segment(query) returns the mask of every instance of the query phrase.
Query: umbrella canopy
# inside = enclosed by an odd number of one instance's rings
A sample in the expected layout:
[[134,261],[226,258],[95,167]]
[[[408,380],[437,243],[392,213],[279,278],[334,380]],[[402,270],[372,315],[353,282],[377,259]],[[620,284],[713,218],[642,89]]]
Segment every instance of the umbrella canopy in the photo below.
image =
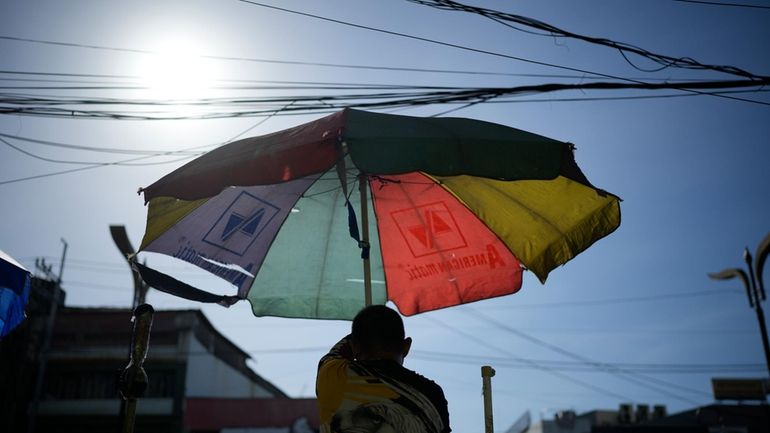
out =
[[[364,284],[371,284],[371,303],[383,303],[391,299],[405,315],[512,293],[520,289],[522,268],[530,269],[543,283],[549,272],[617,228],[620,222],[619,198],[591,185],[575,163],[571,144],[497,124],[462,118],[420,118],[347,109],[315,121],[275,133],[229,143],[194,160],[142,190],[149,206],[146,231],[140,250],[164,253],[196,265],[238,286],[236,297],[221,297],[202,292],[141,265],[136,264],[148,285],[192,299],[225,303],[248,298],[256,315],[315,318],[350,319],[364,304]],[[369,268],[361,266],[352,237],[359,240]],[[358,219],[352,209],[361,208]]]
[[26,269],[10,256],[0,249],[0,339],[9,334],[25,317],[24,310],[28,299],[30,287],[30,273]]

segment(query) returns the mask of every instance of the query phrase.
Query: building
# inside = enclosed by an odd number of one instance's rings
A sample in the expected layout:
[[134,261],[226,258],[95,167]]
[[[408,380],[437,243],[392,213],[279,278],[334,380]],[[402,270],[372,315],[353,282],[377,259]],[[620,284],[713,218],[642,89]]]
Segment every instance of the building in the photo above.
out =
[[[195,432],[304,433],[317,430],[319,423],[315,399],[293,399],[249,368],[246,363],[249,355],[217,331],[199,310],[155,311],[151,332],[149,352],[144,367],[148,375],[148,388],[137,404],[136,432]],[[52,335],[43,384],[34,425],[36,432],[86,432],[117,431],[120,425],[121,401],[118,396],[117,377],[127,364],[132,328],[132,311],[127,309],[63,307],[63,295]],[[46,298],[38,296],[30,306],[35,311],[21,328],[13,341],[3,342],[1,368],[16,369],[19,374],[10,379],[4,375],[3,402],[8,404],[0,418],[12,413],[15,422],[0,422],[1,431],[25,431],[27,404],[33,400],[32,391],[39,363],[40,336],[45,327],[39,301]]]
[[545,419],[531,425],[510,429],[507,433],[765,433],[770,432],[770,407],[766,404],[714,404],[700,407],[669,415],[663,406],[654,406],[651,412],[648,405],[639,405],[633,410],[631,404],[622,404],[618,410],[596,410],[580,414],[570,411],[558,412],[553,419]]

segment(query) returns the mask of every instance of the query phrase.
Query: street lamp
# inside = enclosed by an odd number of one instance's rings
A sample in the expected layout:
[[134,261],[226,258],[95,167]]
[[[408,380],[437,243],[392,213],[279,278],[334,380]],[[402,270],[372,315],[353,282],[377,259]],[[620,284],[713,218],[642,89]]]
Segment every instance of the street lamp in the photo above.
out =
[[712,273],[708,274],[709,278],[724,280],[739,277],[743,283],[749,300],[750,307],[756,311],[757,317],[759,323],[766,361],[769,375],[770,373],[770,348],[763,310],[760,303],[766,299],[762,273],[763,268],[770,250],[770,234],[768,234],[760,243],[757,249],[753,267],[752,264],[752,257],[747,247],[744,251],[744,259],[748,267],[748,275],[743,269],[737,268],[729,268],[717,273]]

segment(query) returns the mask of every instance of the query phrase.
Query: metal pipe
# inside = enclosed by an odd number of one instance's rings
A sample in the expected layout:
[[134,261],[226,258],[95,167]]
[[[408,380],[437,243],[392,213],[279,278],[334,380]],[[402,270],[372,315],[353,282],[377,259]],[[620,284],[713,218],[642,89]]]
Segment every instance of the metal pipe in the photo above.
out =
[[482,385],[482,389],[484,405],[484,411],[485,433],[494,433],[493,424],[493,413],[492,400],[491,379],[495,374],[495,370],[490,366],[481,366]]
[[769,376],[770,376],[770,344],[768,340],[768,335],[765,322],[764,313],[760,303],[758,301],[755,305],[755,309],[760,328],[766,362]]
[[[770,374],[770,344],[768,340],[768,335],[763,310],[761,304],[762,298],[758,289],[755,277],[755,271],[752,265],[752,257],[747,247],[744,251],[744,259],[748,267],[749,283],[754,300],[754,307],[760,328],[761,335],[765,357],[769,376]],[[758,272],[762,270],[756,270]]]
[[147,387],[148,378],[143,366],[148,350],[150,333],[152,325],[154,310],[150,304],[142,304],[135,309],[132,319],[134,323],[130,357],[129,363],[121,374],[119,390],[123,399],[126,403],[122,421],[122,433],[133,433],[134,430],[137,400],[142,396]]

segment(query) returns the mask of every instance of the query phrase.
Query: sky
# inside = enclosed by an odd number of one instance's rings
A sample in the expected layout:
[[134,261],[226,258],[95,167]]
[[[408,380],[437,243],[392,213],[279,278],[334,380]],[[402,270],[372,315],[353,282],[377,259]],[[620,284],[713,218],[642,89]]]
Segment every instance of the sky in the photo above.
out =
[[[706,273],[743,265],[743,248],[752,250],[770,231],[770,182],[766,181],[770,154],[770,97],[761,92],[732,95],[742,100],[677,91],[576,91],[524,95],[460,109],[450,115],[499,123],[576,144],[576,160],[593,184],[623,198],[621,228],[552,273],[544,285],[528,272],[518,294],[405,318],[406,329],[415,342],[405,365],[437,381],[445,390],[454,431],[471,433],[483,431],[480,365],[492,365],[497,371],[492,383],[496,431],[503,432],[527,410],[535,421],[561,410],[616,409],[620,403],[665,404],[670,413],[712,403],[710,377],[760,377],[767,374],[756,317],[739,281],[711,281]],[[299,89],[297,82],[426,86],[483,87],[592,82],[589,72],[651,81],[737,78],[723,73],[668,68],[649,73],[659,65],[635,56],[626,61],[616,50],[569,39],[525,33],[472,14],[438,10],[405,1],[293,0],[263,3],[332,19],[506,55],[498,56],[383,33],[238,1],[1,1],[0,6],[0,107],[14,106],[10,96],[175,100],[214,97],[339,94],[348,91]],[[97,149],[131,149],[156,153],[211,149],[235,137],[266,134],[319,118],[323,113],[196,120],[127,120],[25,115],[0,113],[0,227],[0,248],[34,270],[36,258],[43,257],[58,272],[64,239],[69,244],[62,277],[69,307],[131,307],[132,276],[109,235],[109,224],[124,224],[135,247],[141,242],[147,209],[136,192],[184,163],[181,153],[133,161],[152,165],[117,165],[113,162],[144,156],[93,151]],[[474,3],[543,21],[569,31],[629,43],[657,53],[738,67],[758,75],[770,75],[770,53],[763,42],[770,40],[770,9],[720,6],[670,0],[523,1]],[[349,322],[254,317],[246,301],[229,308],[198,304],[151,290],[147,300],[157,309],[201,308],[217,329],[253,356],[251,367],[293,397],[313,396],[317,359],[349,329]],[[226,283],[196,268],[149,254],[147,263],[163,267],[190,284],[220,293],[235,293]],[[149,107],[117,105],[110,109],[181,116],[231,108],[179,106]],[[428,117],[461,105],[434,105],[399,109],[398,114]],[[21,141],[18,137],[89,147],[74,149]],[[293,82],[294,89],[264,89],[265,81]],[[680,95],[655,99],[586,100],[593,98]],[[104,164],[99,166],[45,161],[11,147],[8,143],[39,158]],[[411,69],[332,67],[328,64]],[[709,364],[711,371],[697,372],[698,364]],[[718,372],[728,363],[743,365]],[[77,75],[34,75],[29,72]]]

